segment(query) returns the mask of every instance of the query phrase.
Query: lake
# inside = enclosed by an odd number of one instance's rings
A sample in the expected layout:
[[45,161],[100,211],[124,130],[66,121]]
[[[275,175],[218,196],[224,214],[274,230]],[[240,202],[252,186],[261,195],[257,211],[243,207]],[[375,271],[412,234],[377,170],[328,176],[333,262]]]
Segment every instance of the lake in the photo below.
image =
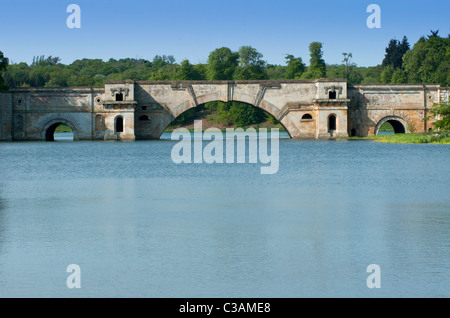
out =
[[[0,297],[289,297],[450,297],[450,245],[449,146],[424,144],[384,144],[371,141],[294,140],[284,138],[279,141],[279,171],[271,175],[260,175],[261,164],[175,164],[171,158],[171,149],[176,143],[165,133],[163,140],[127,142],[32,142],[0,143]],[[69,275],[66,271],[69,264],[78,264],[81,270],[81,289],[69,289],[65,283]],[[366,271],[370,264],[379,264],[381,288],[368,288],[366,281],[371,274]]]

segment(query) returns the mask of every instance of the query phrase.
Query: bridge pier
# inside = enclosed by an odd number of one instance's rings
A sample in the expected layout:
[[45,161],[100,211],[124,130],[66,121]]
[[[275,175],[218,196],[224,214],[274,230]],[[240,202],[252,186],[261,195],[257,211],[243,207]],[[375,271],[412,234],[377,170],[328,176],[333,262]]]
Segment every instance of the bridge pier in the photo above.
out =
[[0,93],[0,141],[12,141],[12,121],[13,115],[12,94],[10,93]]

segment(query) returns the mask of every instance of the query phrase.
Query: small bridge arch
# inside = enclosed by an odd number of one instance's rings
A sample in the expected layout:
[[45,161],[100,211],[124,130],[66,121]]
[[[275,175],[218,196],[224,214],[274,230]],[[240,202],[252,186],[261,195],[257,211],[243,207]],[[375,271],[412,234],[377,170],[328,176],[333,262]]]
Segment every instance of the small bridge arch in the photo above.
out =
[[378,120],[376,126],[375,125],[374,135],[378,135],[380,127],[385,123],[388,122],[393,127],[394,131],[394,133],[407,133],[408,131],[408,121],[403,118],[399,116],[393,115],[388,115]]
[[42,136],[42,140],[47,141],[54,141],[54,134],[56,129],[59,125],[64,124],[68,126],[72,129],[73,135],[73,139],[74,141],[78,140],[78,133],[76,128],[74,124],[68,120],[60,118],[56,118],[56,119],[51,120],[44,125],[41,136]]

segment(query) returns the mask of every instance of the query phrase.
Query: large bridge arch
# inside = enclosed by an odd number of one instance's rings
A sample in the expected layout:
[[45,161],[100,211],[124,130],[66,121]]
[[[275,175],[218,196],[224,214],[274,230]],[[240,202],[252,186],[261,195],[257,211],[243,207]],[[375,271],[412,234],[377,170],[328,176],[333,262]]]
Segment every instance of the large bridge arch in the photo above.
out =
[[42,130],[41,137],[43,141],[54,141],[54,134],[56,129],[59,125],[64,124],[68,126],[72,129],[73,133],[73,140],[75,141],[79,140],[78,135],[78,131],[75,125],[70,121],[66,119],[60,118],[56,118],[47,122],[44,126]]
[[[271,115],[281,124],[288,134],[291,139],[296,135],[296,132],[292,131],[295,126],[291,121],[289,117],[285,116],[279,121],[279,114],[281,110],[275,106],[264,99],[260,102],[258,106],[254,105],[255,96],[240,94],[240,96],[232,99],[228,101],[236,102],[244,103],[250,106],[261,109]],[[164,131],[170,124],[172,122],[182,114],[187,111],[210,102],[229,102],[224,100],[215,94],[210,94],[199,97],[197,100],[202,101],[195,105],[191,103],[184,102],[168,111],[172,115],[172,119],[164,125],[159,133],[160,137]]]

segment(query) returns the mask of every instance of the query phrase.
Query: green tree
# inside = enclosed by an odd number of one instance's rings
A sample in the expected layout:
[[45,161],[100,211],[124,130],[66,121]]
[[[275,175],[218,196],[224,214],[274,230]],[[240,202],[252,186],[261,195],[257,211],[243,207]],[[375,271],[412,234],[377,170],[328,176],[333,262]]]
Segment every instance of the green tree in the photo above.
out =
[[6,71],[7,68],[9,63],[8,58],[5,57],[2,51],[0,51],[0,90],[6,90],[7,88],[3,76],[3,72]]
[[266,61],[262,60],[263,55],[254,48],[250,46],[241,46],[238,52],[238,66],[234,74],[234,78],[240,80],[257,80],[266,79],[267,77],[266,70],[265,72]]
[[[353,63],[349,63],[348,68],[348,72],[347,77],[348,83],[353,84],[358,84],[362,82],[364,78],[364,74],[365,68],[359,68]],[[346,78],[346,67],[343,63],[339,65],[335,64],[333,65],[327,65],[327,77],[330,78]],[[374,81],[379,84],[379,79],[378,81]]]
[[348,73],[349,63],[351,66],[352,53],[342,53],[344,58],[342,62],[345,64],[345,79],[346,77],[348,80],[349,75],[348,77],[349,71]]
[[171,55],[167,56],[165,55],[159,56],[161,55],[156,55],[153,59],[152,63],[152,67],[154,70],[158,70],[162,68],[167,65],[173,65],[175,62],[175,58]]
[[194,79],[195,75],[194,72],[194,68],[192,64],[187,59],[182,61],[178,70],[177,79],[178,80],[190,80]]
[[407,73],[402,69],[396,69],[392,74],[392,75],[390,83],[392,84],[396,84],[407,83]]
[[202,76],[194,66],[187,59],[182,61],[180,67],[178,68],[177,75],[177,80],[198,80],[202,79]]
[[385,50],[386,52],[385,56],[382,62],[382,67],[385,68],[391,65],[395,69],[402,68],[403,64],[403,57],[410,49],[410,48],[406,35],[401,42],[392,38]]
[[362,80],[361,83],[366,84],[372,84],[381,83],[381,76],[382,68],[381,64],[376,66],[366,67],[360,67],[357,69],[361,72],[362,76]]
[[239,56],[237,52],[232,52],[229,48],[223,47],[215,50],[210,53],[208,59],[208,71],[207,75],[209,80],[232,80],[235,71],[238,65],[238,60]]
[[46,66],[50,65],[51,66],[56,65],[62,60],[58,57],[54,57],[50,56],[46,58],[45,57],[43,54],[42,56],[33,58],[33,66]]
[[268,79],[273,80],[278,80],[285,79],[286,77],[286,66],[270,64],[267,64],[265,68],[267,76]]
[[194,70],[198,76],[198,80],[207,80],[208,76],[208,65],[206,64],[197,64],[195,65],[194,66]]
[[84,75],[74,74],[70,69],[61,67],[60,69],[55,67],[49,75],[49,78],[44,87],[55,87],[78,86],[91,86],[93,80],[91,77]]
[[49,75],[44,69],[40,68],[35,68],[29,73],[28,82],[28,84],[32,87],[44,87],[47,81],[50,76]]
[[241,127],[259,123],[265,120],[266,117],[264,112],[259,108],[254,107],[244,103],[235,102],[231,102],[229,111],[232,119],[233,124],[239,127]]
[[235,125],[241,127],[260,123],[266,120],[267,117],[265,112],[259,108],[254,107],[245,103],[237,102],[225,102],[227,103],[216,101],[218,102],[211,102],[206,104],[205,108],[210,111],[217,111],[217,123],[227,125]]
[[390,84],[394,73],[394,68],[392,65],[388,65],[390,66],[385,67],[381,73],[381,82],[384,84]]
[[149,79],[149,80],[158,81],[163,81],[176,80],[177,74],[177,65],[173,64],[167,64],[160,68],[156,71],[152,73]]
[[285,78],[288,79],[300,79],[305,70],[305,65],[300,57],[296,58],[293,55],[289,54],[285,57],[287,63],[286,70]]
[[[430,111],[430,113],[437,117],[438,119],[434,121],[434,126],[439,129],[444,130],[450,130],[450,104],[448,100],[447,101],[443,101],[439,103],[435,103],[434,102],[433,107]],[[429,117],[426,119],[430,119]]]
[[325,62],[323,58],[322,43],[318,42],[312,42],[309,47],[310,55],[310,64],[307,71],[302,76],[302,78],[309,79],[323,78],[326,77],[326,66]]
[[450,37],[445,38],[437,36],[437,31],[428,37],[428,39],[422,37],[414,44],[413,49],[406,53],[403,59],[404,60],[403,64],[408,76],[408,81],[411,83],[438,83],[444,86],[450,86]]
[[8,87],[13,88],[17,88],[26,85],[30,86],[27,83],[28,79],[28,75],[30,71],[30,69],[27,64],[22,62],[22,63],[11,65],[9,66],[7,71],[3,74],[3,78],[5,79],[5,83]]

